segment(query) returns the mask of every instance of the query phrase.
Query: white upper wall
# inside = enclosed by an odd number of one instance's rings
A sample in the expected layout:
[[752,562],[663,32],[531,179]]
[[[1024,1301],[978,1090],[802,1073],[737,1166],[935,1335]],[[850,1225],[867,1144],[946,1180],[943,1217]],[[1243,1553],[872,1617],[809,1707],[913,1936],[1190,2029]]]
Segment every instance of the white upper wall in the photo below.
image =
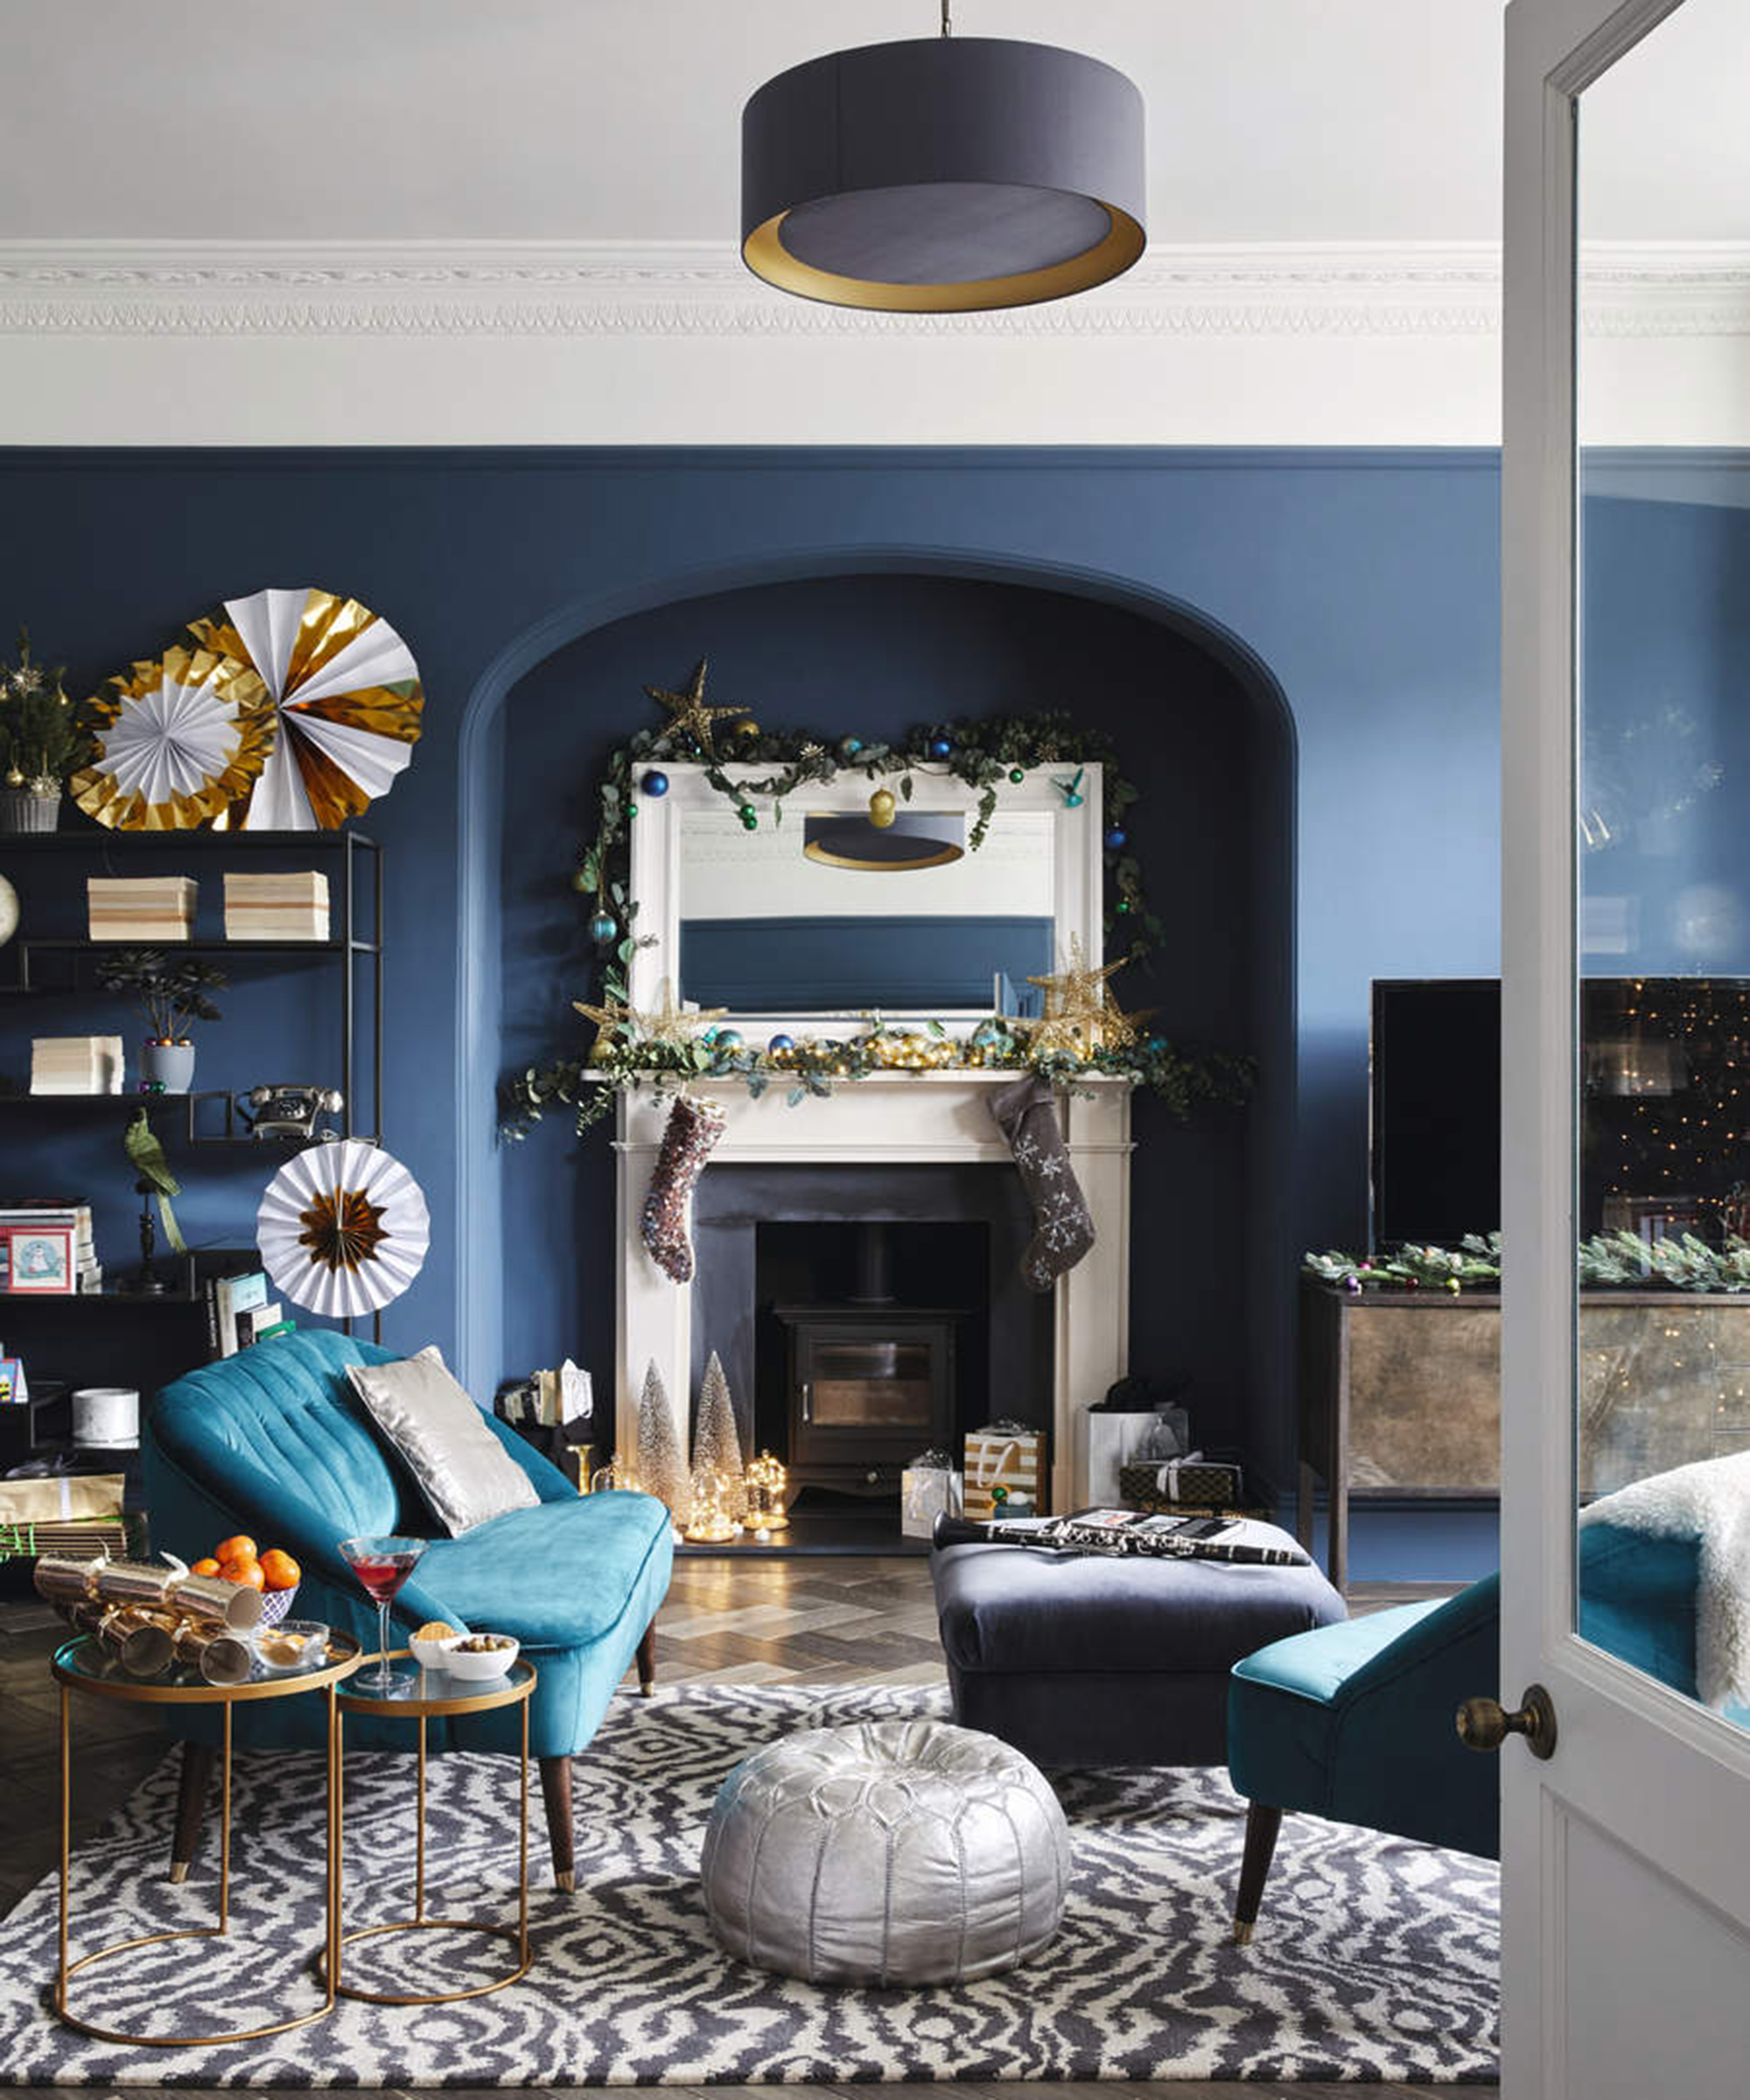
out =
[[[1152,248],[1137,272],[1098,295],[1013,315],[899,321],[802,305],[750,280],[735,255],[740,104],[770,73],[831,47],[934,30],[929,0],[301,0],[296,8],[213,0],[0,0],[0,442],[354,442],[1489,443],[1496,437],[1501,0],[1226,0],[1198,9],[1143,0],[957,0],[957,30],[1074,44],[1130,72],[1148,104]],[[1591,402],[1617,441],[1727,442],[1719,410],[1737,399],[1750,304],[1750,72],[1740,0],[1690,0],[1638,66],[1634,93],[1587,108],[1584,137],[1603,167],[1591,234],[1614,244],[1588,319],[1600,348]]]

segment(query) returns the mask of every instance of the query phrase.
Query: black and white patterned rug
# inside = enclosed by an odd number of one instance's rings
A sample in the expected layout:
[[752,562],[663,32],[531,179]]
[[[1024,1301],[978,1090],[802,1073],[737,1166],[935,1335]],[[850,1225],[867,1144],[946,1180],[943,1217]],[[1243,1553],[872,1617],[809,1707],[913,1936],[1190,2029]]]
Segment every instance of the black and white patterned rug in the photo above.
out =
[[[430,2086],[1060,2079],[1488,2080],[1496,2076],[1497,1870],[1473,1858],[1306,1817],[1287,1818],[1256,1942],[1238,1950],[1228,1935],[1245,1811],[1220,1772],[1143,1769],[1060,1775],[1077,1866],[1065,1926],[1047,1953],[1025,1970],[954,1990],[824,1989],[753,1971],[721,1956],[707,1933],[696,1876],[704,1821],[720,1781],[752,1749],[795,1728],[946,1712],[945,1691],[907,1688],[771,1688],[737,1685],[620,1698],[576,1772],[578,1887],[570,1899],[551,1889],[538,1788],[532,1788],[535,1969],[508,1991],[443,2007],[386,2008],[343,2000],[330,2019],[274,2039],[192,2051],[101,2045],[65,2028],[46,2008],[57,1928],[52,1877],[0,1923],[0,2075],[11,2083]],[[318,2002],[306,1960],[319,1938],[323,1816],[319,1759],[261,1755],[237,1761],[231,1936],[145,1948],[74,1978],[74,2007],[106,2025],[160,2034],[264,2022]],[[218,1871],[213,1831],[186,1884],[165,1878],[178,1768],[171,1758],[78,1855],[73,1949],[210,1920]],[[456,1755],[432,1763],[429,1872],[435,1911],[514,1916],[514,1763]],[[411,1760],[348,1756],[345,1911],[348,1928],[407,1913],[413,1855]],[[434,1933],[348,1950],[347,1979],[370,1987],[410,1989],[481,1978],[481,1944]]]

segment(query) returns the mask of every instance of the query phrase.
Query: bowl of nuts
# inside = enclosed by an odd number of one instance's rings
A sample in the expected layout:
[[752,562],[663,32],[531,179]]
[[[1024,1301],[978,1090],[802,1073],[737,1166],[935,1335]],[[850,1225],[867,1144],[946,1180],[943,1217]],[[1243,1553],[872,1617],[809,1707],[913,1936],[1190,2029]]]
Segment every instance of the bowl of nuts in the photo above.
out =
[[519,1641],[508,1635],[477,1632],[457,1634],[439,1643],[444,1656],[440,1667],[453,1677],[472,1681],[486,1681],[504,1675],[515,1661],[520,1651]]

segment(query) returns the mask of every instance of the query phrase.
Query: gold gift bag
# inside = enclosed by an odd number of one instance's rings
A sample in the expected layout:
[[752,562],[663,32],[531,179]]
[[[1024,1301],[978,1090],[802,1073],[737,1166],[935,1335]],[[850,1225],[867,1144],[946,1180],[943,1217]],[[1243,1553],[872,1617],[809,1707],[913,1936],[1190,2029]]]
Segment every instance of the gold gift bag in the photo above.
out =
[[[990,1521],[1007,1503],[1031,1503],[1030,1514],[1045,1514],[1047,1508],[1046,1432],[1015,1421],[1002,1420],[966,1433],[964,1443],[964,1514],[970,1521]],[[999,1485],[1007,1494],[998,1498],[993,1492]]]

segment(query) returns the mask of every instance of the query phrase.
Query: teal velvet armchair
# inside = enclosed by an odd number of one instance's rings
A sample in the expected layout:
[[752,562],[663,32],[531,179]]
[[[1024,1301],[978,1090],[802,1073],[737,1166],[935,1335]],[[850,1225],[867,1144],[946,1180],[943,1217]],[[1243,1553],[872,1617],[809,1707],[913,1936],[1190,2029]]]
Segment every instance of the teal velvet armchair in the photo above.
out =
[[[529,1711],[530,1751],[539,1760],[557,1884],[573,1885],[570,1758],[587,1746],[635,1655],[643,1690],[653,1685],[654,1618],[668,1588],[673,1552],[668,1512],[650,1496],[621,1491],[581,1497],[558,1470],[494,1417],[483,1418],[533,1483],[541,1499],[453,1538],[444,1537],[396,1458],[382,1442],[345,1374],[347,1363],[388,1362],[393,1353],[331,1331],[312,1331],[264,1342],[182,1377],[154,1396],[144,1424],[143,1452],[153,1544],[192,1561],[237,1531],[289,1550],[303,1568],[296,1613],[347,1630],[374,1649],[377,1617],[335,1549],[344,1536],[398,1531],[435,1539],[393,1606],[399,1629],[441,1618],[514,1634],[537,1669],[539,1683]],[[190,1710],[172,1873],[181,1880],[196,1843],[214,1757],[206,1715]],[[320,1740],[320,1702],[294,1698],[238,1709],[239,1747],[317,1747]],[[519,1719],[514,1709],[431,1723],[431,1749],[512,1751]],[[353,1723],[347,1741],[404,1752],[410,1738],[406,1728]]]
[[1469,1751],[1458,1737],[1453,1717],[1463,1699],[1495,1691],[1499,1672],[1499,1578],[1489,1577],[1446,1601],[1410,1605],[1330,1625],[1270,1644],[1234,1666],[1229,1686],[1228,1741],[1231,1782],[1250,1802],[1234,1934],[1242,1944],[1251,1937],[1284,1810],[1299,1810],[1491,1858],[1499,1858],[1498,1772],[1494,1760]]

